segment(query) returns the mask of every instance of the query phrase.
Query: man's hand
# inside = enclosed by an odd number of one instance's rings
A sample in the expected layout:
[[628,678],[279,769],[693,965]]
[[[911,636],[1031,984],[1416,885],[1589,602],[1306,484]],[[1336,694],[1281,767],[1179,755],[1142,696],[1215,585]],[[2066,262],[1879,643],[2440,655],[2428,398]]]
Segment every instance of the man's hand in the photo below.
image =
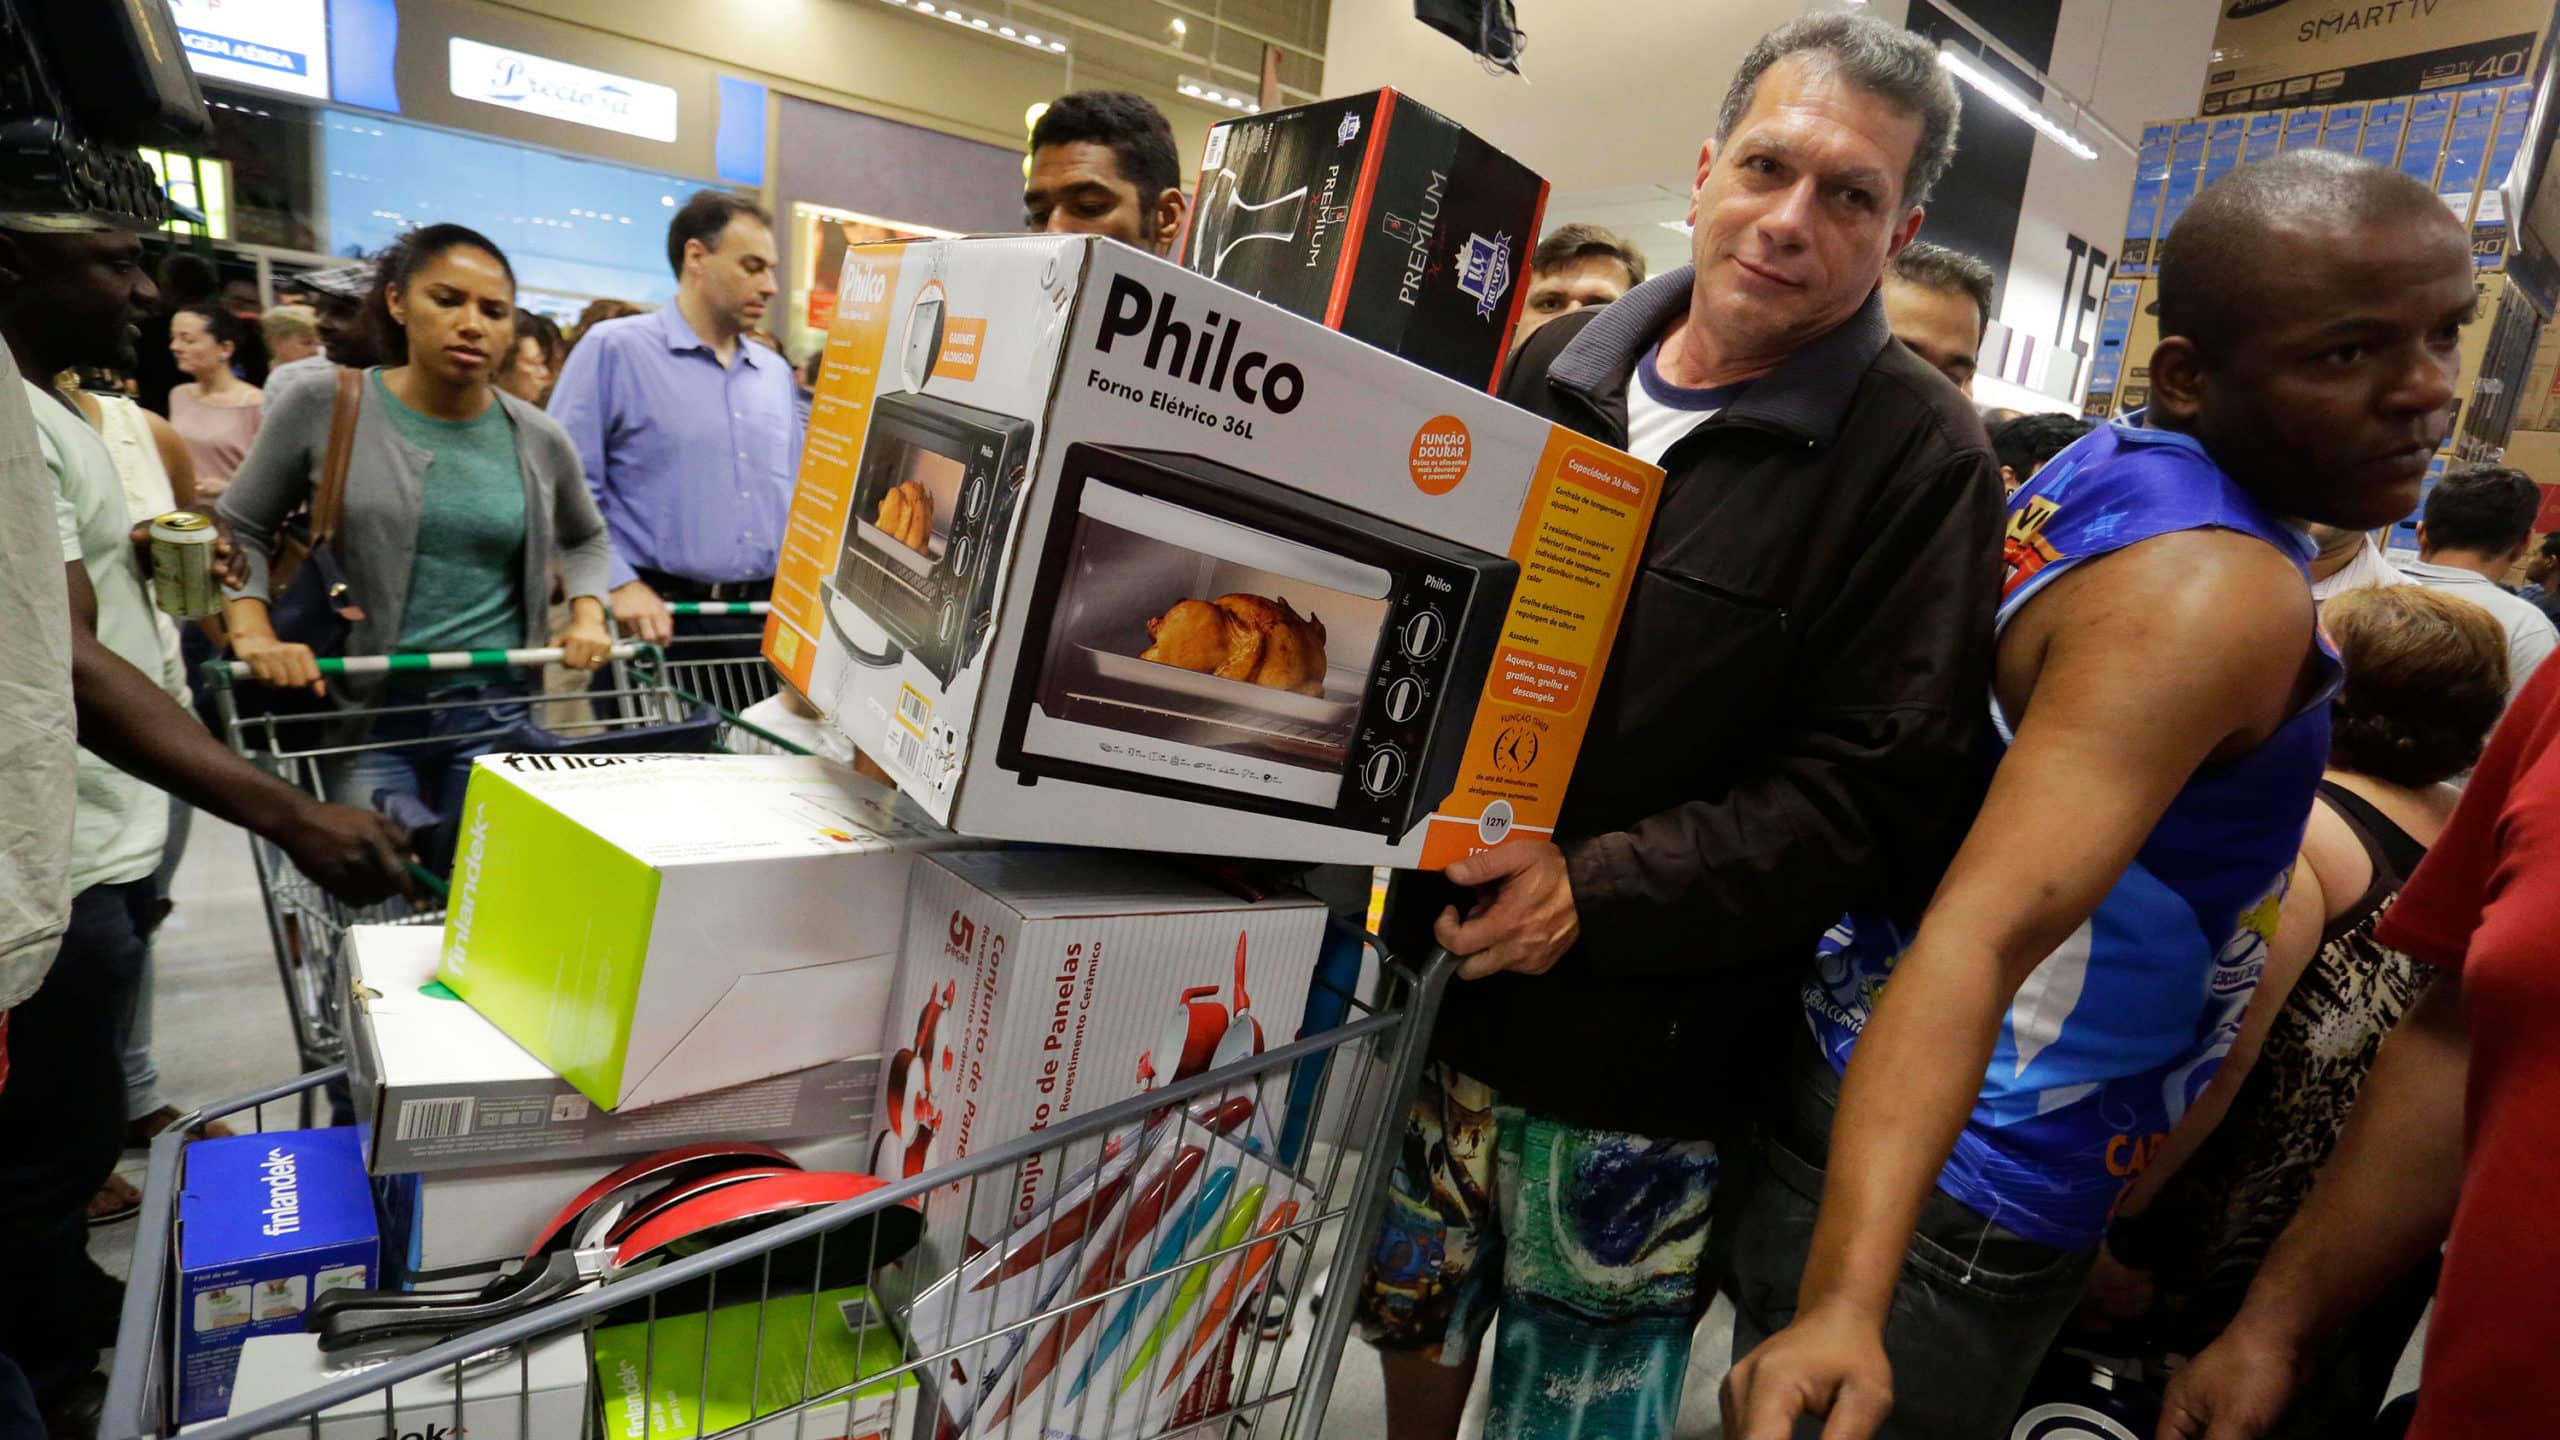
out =
[[1843,1312],[1808,1311],[1731,1368],[1720,1393],[1724,1434],[1732,1440],[1792,1440],[1798,1418],[1828,1417],[1821,1440],[1867,1440],[1883,1423],[1891,1409],[1891,1371],[1877,1324]]
[[2295,1345],[2243,1317],[2173,1375],[2164,1398],[2157,1440],[2254,1440],[2274,1427],[2303,1378],[2302,1356]]
[[372,810],[313,801],[298,807],[270,838],[284,848],[298,869],[340,900],[353,905],[373,904],[395,893],[416,896],[408,871],[407,835],[402,828]]
[[1445,908],[1435,923],[1434,936],[1443,948],[1465,959],[1459,978],[1478,979],[1504,971],[1544,974],[1573,946],[1579,935],[1579,922],[1564,854],[1546,838],[1509,841],[1449,866],[1444,874],[1454,883],[1474,887],[1496,887],[1488,900],[1483,894],[1463,920],[1454,907]]
[[673,637],[672,617],[664,602],[644,581],[636,579],[611,590],[609,598],[612,616],[624,633],[646,643],[664,645]]

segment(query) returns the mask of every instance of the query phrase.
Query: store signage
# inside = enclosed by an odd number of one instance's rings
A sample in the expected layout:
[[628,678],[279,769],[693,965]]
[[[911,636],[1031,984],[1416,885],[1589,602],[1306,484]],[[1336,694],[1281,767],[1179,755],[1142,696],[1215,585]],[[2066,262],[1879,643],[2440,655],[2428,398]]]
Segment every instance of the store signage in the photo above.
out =
[[177,34],[192,69],[203,78],[326,100],[329,96],[326,0],[167,0]]
[[2548,0],[2229,0],[2217,25],[2199,110],[2206,115],[2318,105],[2419,93],[2523,78],[2553,9]]
[[672,88],[453,36],[449,43],[449,89],[456,97],[654,141],[671,143],[677,139],[679,96]]

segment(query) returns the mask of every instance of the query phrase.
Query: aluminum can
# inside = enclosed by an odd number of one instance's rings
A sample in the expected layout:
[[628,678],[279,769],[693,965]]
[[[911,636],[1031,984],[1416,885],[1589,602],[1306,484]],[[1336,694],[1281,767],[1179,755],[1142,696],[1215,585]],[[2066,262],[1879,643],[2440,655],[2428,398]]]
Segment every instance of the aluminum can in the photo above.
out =
[[183,620],[218,614],[222,607],[219,586],[212,572],[217,533],[212,521],[199,514],[179,510],[154,519],[150,531],[155,605],[163,612]]

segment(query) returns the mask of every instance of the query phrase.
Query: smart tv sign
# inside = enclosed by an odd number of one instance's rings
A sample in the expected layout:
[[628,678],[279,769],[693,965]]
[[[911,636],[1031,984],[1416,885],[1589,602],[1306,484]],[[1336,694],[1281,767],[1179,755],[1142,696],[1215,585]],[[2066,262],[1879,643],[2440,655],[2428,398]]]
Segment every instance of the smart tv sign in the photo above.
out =
[[203,78],[324,100],[329,97],[326,0],[166,0],[190,67]]
[[654,141],[671,143],[677,139],[679,96],[672,88],[453,36],[449,42],[449,90],[459,98]]

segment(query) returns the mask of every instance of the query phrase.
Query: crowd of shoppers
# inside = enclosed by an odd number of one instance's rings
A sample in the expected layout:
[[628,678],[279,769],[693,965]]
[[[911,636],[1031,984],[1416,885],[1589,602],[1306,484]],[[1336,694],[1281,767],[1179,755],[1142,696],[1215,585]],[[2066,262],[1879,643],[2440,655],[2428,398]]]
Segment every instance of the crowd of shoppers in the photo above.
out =
[[[1730,80],[1698,163],[1690,264],[1655,276],[1623,236],[1566,224],[1535,247],[1506,400],[1664,467],[1668,478],[1558,829],[1392,885],[1390,936],[1459,955],[1355,1317],[1381,1355],[1395,1436],[1450,1436],[1490,1347],[1493,1436],[1669,1434],[1697,1318],[1720,1290],[1738,1311],[1723,1417],[1731,1440],[2007,1435],[2034,1372],[2070,1323],[2182,1357],[2162,1433],[2208,1440],[2347,1434],[2370,1418],[2422,1307],[2437,1299],[2416,1436],[2533,1433],[2551,1411],[2533,1360],[2560,1262],[2533,1234],[2550,1166],[2547,966],[2560,717],[2549,594],[2560,546],[2531,540],[2540,491],[2517,470],[2461,467],[2419,493],[2451,422],[2457,338],[2474,305],[2468,237],[2418,181],[2319,149],[2250,164],[2200,194],[2162,244],[2151,408],[2114,423],[1978,412],[1968,398],[1997,292],[1988,266],[1916,238],[1958,142],[1958,99],[1927,41],[1866,15],[1820,14],[1764,36]],[[462,226],[426,225],[374,260],[299,277],[305,297],[246,324],[199,256],[173,256],[159,306],[134,236],[0,234],[0,367],[35,377],[140,364],[127,324],[156,317],[169,379],[142,399],[1,381],[0,504],[57,518],[57,546],[8,526],[0,619],[69,614],[68,635],[0,622],[8,766],[0,787],[0,1234],[0,1285],[53,1303],[0,1309],[0,1350],[66,1434],[114,1321],[114,1284],[85,1259],[81,1222],[132,1206],[110,1177],[121,1144],[177,1119],[149,1064],[149,956],[190,805],[266,833],[325,886],[361,902],[401,889],[420,829],[451,813],[486,732],[529,720],[530,680],[482,671],[324,686],[313,635],[280,633],[275,561],[346,442],[345,516],[334,539],[350,653],[559,645],[572,669],[600,668],[614,637],[711,636],[744,653],[760,622],[671,615],[667,602],[767,597],[821,356],[793,368],[762,326],[778,284],[772,217],[736,194],[702,192],[668,226],[675,300],[653,311],[597,300],[569,333],[523,308],[501,249]],[[238,759],[186,714],[184,633],[150,606],[135,522],[193,506],[226,521],[227,644],[263,685],[323,693],[353,751],[304,797]],[[1089,91],[1051,104],[1030,137],[1025,224],[1168,251],[1185,214],[1171,127],[1139,96]],[[2417,510],[2417,560],[2394,566],[2371,535]]]

